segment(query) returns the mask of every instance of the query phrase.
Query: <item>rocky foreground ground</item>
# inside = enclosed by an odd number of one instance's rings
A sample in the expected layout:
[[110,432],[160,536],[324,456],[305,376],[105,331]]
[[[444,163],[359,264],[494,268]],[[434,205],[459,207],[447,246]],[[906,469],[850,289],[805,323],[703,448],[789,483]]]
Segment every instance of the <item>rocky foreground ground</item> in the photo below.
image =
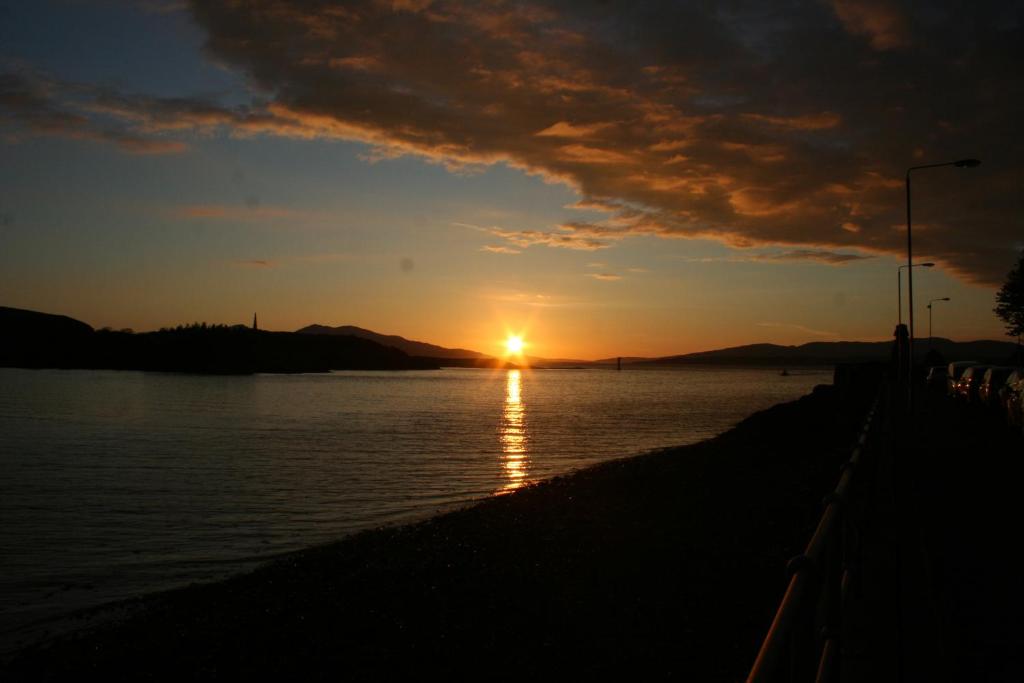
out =
[[6,664],[5,680],[59,680],[98,676],[106,680],[223,680],[232,679],[356,680],[428,677],[505,679],[629,675],[632,679],[737,680],[745,676],[786,585],[785,561],[802,550],[820,515],[820,498],[834,485],[865,410],[864,402],[841,402],[833,387],[819,387],[809,396],[756,414],[720,437],[698,444],[610,462],[414,525],[372,531],[284,557],[253,572],[223,581],[150,596],[131,606],[126,617],[34,646]]

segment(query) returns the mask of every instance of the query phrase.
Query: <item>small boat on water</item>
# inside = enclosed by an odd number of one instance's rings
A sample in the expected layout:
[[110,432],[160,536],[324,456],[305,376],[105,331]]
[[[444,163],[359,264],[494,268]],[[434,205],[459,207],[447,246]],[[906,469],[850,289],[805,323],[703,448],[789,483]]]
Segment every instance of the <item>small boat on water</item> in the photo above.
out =
[[779,372],[780,376],[789,376],[790,374],[787,369],[782,369],[780,373]]

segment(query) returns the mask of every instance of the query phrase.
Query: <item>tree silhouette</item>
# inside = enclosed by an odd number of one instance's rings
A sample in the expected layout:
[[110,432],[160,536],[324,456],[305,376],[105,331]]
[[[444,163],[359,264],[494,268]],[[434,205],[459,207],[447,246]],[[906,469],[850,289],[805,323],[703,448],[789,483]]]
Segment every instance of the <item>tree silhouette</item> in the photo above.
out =
[[1008,336],[1019,336],[1024,334],[1024,251],[1022,251],[1017,263],[1007,276],[1007,280],[996,295],[997,306],[993,310],[999,318],[1003,320],[1006,326]]

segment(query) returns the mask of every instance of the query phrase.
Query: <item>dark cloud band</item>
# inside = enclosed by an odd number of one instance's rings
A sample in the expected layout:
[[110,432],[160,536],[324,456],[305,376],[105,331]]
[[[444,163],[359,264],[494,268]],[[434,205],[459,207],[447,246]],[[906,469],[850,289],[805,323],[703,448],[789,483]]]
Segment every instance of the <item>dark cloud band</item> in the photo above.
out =
[[[224,129],[232,134],[340,138],[366,142],[377,158],[411,153],[454,167],[503,163],[573,186],[582,196],[579,208],[604,212],[605,219],[564,223],[547,232],[496,231],[512,248],[540,245],[599,250],[631,235],[716,239],[734,246],[789,245],[786,258],[842,263],[859,257],[848,252],[901,254],[903,247],[903,171],[918,163],[978,155],[986,164],[970,173],[941,169],[914,178],[920,254],[975,282],[997,283],[1013,261],[1022,213],[1020,121],[1024,112],[1022,4],[1001,2],[903,4],[886,0],[791,1],[779,3],[582,2],[308,1],[299,2],[206,0],[189,5],[214,59],[245,71],[267,100],[233,110],[197,100],[160,100],[94,91],[77,110],[38,106],[37,124],[14,108],[16,120],[66,131],[87,130],[96,116],[121,121],[128,142]],[[85,118],[61,122],[61,113]]]

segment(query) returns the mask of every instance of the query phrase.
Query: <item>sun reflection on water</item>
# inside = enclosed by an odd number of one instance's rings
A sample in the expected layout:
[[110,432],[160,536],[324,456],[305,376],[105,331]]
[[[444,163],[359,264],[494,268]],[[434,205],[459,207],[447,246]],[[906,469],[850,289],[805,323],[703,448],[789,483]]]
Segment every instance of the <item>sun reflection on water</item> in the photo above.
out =
[[505,403],[503,409],[500,433],[504,469],[507,482],[502,488],[502,492],[510,492],[526,484],[527,466],[528,462],[526,449],[527,441],[524,418],[525,408],[521,395],[522,382],[521,371],[517,369],[507,371]]

